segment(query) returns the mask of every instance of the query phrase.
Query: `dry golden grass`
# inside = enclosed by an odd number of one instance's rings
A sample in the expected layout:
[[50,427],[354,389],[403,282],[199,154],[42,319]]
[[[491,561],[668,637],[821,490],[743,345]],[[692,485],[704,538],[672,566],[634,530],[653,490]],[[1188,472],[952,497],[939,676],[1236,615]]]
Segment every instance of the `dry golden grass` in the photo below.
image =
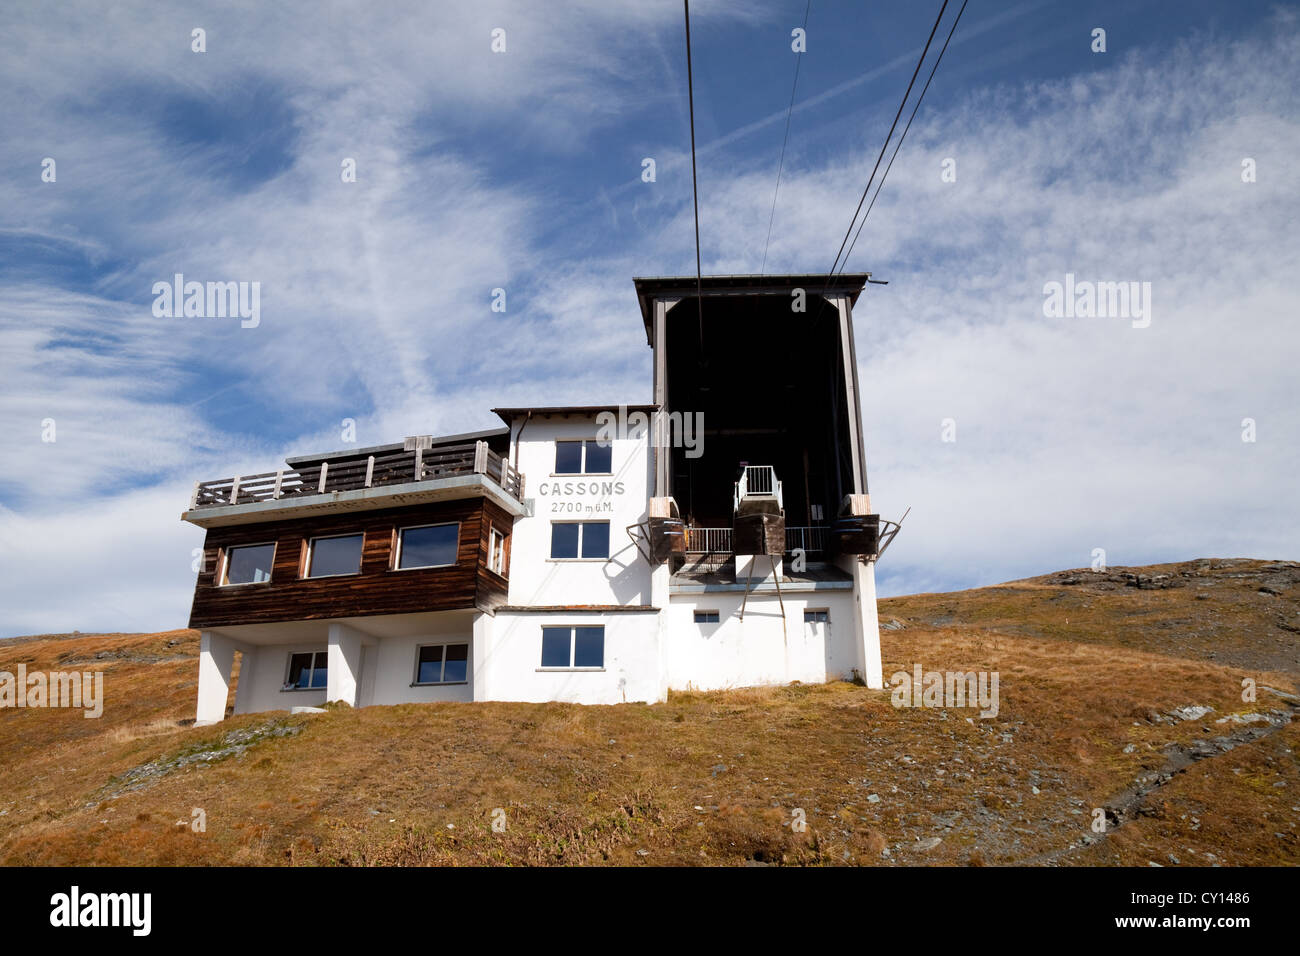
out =
[[[333,710],[323,715],[246,714],[207,729],[187,726],[195,696],[197,637],[194,633],[58,638],[0,644],[0,667],[56,668],[61,661],[89,658],[106,671],[107,706],[99,721],[57,710],[0,712],[0,860],[7,864],[200,865],[914,864],[997,865],[1017,862],[1206,864],[1296,864],[1300,798],[1295,725],[1193,765],[1150,796],[1143,814],[1088,848],[1069,849],[1088,833],[1091,812],[1165,759],[1163,748],[1225,733],[1213,720],[1225,714],[1285,707],[1266,691],[1254,705],[1241,701],[1242,677],[1294,691],[1294,672],[1233,666],[1204,656],[1170,655],[1173,637],[1138,650],[1135,618],[1151,612],[1221,623],[1249,660],[1250,631],[1271,647],[1273,604],[1252,619],[1240,594],[1194,601],[1191,591],[1074,593],[1050,603],[1050,586],[1032,582],[947,595],[923,595],[882,602],[882,620],[903,620],[906,629],[883,631],[886,676],[897,670],[998,670],[1001,712],[987,721],[966,710],[895,709],[886,693],[844,683],[674,695],[660,705],[441,704]],[[241,731],[261,734],[245,751],[210,762],[183,760]],[[1190,703],[1216,708],[1202,721],[1168,722],[1160,715]],[[135,783],[121,775],[160,759],[176,769]],[[196,807],[206,815],[206,832],[191,827]],[[297,729],[291,736],[266,733],[282,725]],[[1052,608],[1073,601],[1067,617]]]

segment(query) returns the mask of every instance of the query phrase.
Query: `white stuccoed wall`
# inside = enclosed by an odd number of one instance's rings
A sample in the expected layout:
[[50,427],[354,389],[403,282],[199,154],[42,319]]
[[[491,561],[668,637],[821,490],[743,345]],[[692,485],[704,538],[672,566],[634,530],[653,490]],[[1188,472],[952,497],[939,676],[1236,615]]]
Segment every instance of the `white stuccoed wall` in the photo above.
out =
[[317,644],[271,644],[251,647],[243,653],[235,709],[239,714],[273,710],[286,710],[300,706],[322,706],[327,700],[327,688],[284,691],[283,684],[286,677],[289,655],[293,653],[328,651],[327,640],[323,639]]
[[[744,592],[726,592],[674,596],[665,617],[665,652],[668,688],[675,690],[709,690],[797,682],[814,683],[849,677],[857,662],[853,595],[847,590],[784,593],[785,629],[775,593],[750,594],[743,621],[738,616]],[[806,625],[803,620],[804,609],[827,609],[830,625]],[[719,624],[698,624],[693,621],[694,610],[718,610]]]
[[[380,639],[374,647],[373,685],[368,697],[362,697],[362,705],[377,704],[394,704],[406,702],[473,701],[473,689],[477,664],[473,635],[475,611],[460,611],[431,615],[424,634],[408,637],[388,637]],[[464,684],[425,686],[411,686],[415,675],[417,649],[420,645],[437,643],[469,643],[468,681]]]
[[[596,439],[598,428],[595,417],[534,416],[529,420],[518,442],[518,467],[525,477],[525,497],[535,500],[535,516],[517,518],[512,532],[509,595],[509,605],[615,605],[650,604],[651,570],[629,538],[625,528],[646,519],[650,477],[649,443],[643,433],[614,440],[611,476],[554,475],[556,439]],[[610,524],[610,561],[554,561],[549,558],[552,520],[608,520]],[[605,495],[603,487],[592,491],[592,486],[621,482],[621,489]]]
[[[654,612],[613,612],[604,614],[565,612],[498,612],[492,620],[487,662],[490,700],[531,702],[563,701],[587,704],[612,704],[630,702],[655,702],[663,699],[660,675],[659,615]],[[543,625],[605,626],[604,671],[540,671]]]

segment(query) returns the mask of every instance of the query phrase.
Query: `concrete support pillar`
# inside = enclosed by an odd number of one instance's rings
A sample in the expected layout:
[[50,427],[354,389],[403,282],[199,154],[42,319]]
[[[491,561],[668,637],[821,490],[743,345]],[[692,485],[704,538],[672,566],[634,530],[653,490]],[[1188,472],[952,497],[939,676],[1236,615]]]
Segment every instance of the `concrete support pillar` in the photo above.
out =
[[357,706],[358,697],[357,692],[360,678],[362,647],[368,636],[359,631],[344,624],[333,623],[329,625],[328,640],[327,702],[342,701],[353,707]]
[[246,646],[241,648],[240,670],[236,690],[234,706],[234,714],[241,714],[250,712],[256,681],[256,675],[262,655],[269,649],[255,646],[251,647]]
[[656,636],[658,643],[658,656],[659,667],[657,700],[661,702],[667,699],[669,668],[668,656],[669,652],[669,640],[668,636],[671,574],[669,563],[666,562],[652,567],[650,604],[659,609],[656,618]]
[[242,645],[218,633],[203,631],[201,635],[197,707],[195,726],[202,726],[217,723],[224,719],[232,674],[235,650],[243,650]]
[[470,679],[472,690],[472,701],[492,700],[488,679],[491,669],[490,661],[493,650],[492,643],[495,618],[489,614],[478,612],[474,614],[470,662]]
[[854,559],[855,622],[858,627],[859,638],[858,642],[859,672],[869,688],[879,689],[884,687],[881,657],[880,636],[874,568],[875,560],[863,562]]

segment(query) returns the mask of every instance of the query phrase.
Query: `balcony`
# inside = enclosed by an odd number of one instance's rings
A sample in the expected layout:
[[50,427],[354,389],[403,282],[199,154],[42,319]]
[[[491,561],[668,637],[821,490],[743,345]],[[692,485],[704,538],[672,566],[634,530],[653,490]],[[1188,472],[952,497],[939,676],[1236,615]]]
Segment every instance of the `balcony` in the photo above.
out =
[[[402,503],[461,497],[486,489],[493,497],[504,497],[513,510],[522,511],[523,477],[506,458],[492,451],[484,441],[461,445],[391,452],[334,463],[324,461],[293,469],[200,482],[196,482],[185,519],[206,526],[279,515],[288,506],[300,511],[346,510],[387,506],[396,497]],[[218,512],[230,520],[215,520]]]
[[[732,529],[724,527],[707,528],[699,527],[686,527],[686,554],[699,556],[712,555],[730,557],[732,553]],[[789,553],[798,548],[808,553],[817,553],[826,551],[826,539],[830,529],[826,525],[785,527],[785,552]]]

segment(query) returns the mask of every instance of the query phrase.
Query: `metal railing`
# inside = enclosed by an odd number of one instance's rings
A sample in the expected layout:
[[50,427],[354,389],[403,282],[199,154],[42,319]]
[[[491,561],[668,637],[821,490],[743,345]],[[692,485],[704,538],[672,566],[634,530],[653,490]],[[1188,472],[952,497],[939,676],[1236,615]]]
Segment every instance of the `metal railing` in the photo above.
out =
[[787,553],[799,548],[807,552],[821,552],[826,550],[826,544],[827,526],[798,526],[800,527],[786,527],[786,538],[785,549]]
[[[732,550],[732,528],[716,528],[686,527],[686,552],[693,554],[730,554]],[[787,527],[785,549],[788,553],[799,547],[808,553],[825,551],[828,526],[811,526]]]
[[484,441],[433,449],[393,452],[335,464],[326,461],[300,468],[196,483],[190,504],[191,509],[198,509],[314,495],[477,474],[484,474],[518,501],[523,496],[523,477],[506,458],[490,450]]
[[731,553],[731,544],[732,528],[712,528],[686,527],[687,542],[686,549],[688,553]]
[[749,465],[744,467],[741,478],[735,484],[733,500],[733,509],[738,511],[742,500],[748,497],[776,497],[779,507],[783,508],[782,483],[776,478],[774,466]]

